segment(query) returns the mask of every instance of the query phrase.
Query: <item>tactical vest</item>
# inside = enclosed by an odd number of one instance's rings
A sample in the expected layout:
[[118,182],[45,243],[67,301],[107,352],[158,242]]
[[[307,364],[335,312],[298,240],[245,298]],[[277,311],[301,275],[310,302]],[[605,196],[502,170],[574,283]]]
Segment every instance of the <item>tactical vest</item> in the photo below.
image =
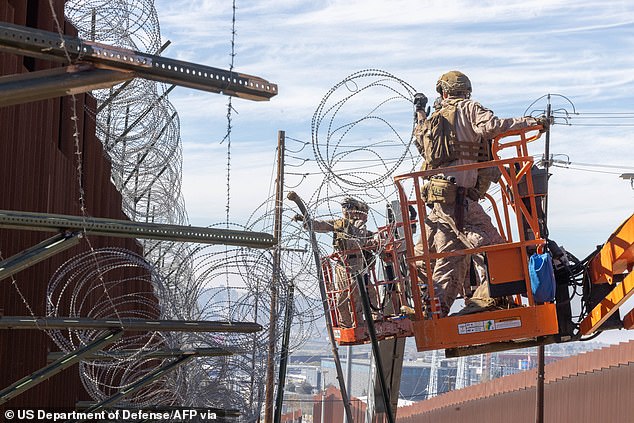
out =
[[456,123],[457,104],[464,99],[451,99],[445,101],[445,105],[440,109],[435,111],[422,125],[421,129],[416,138],[417,146],[424,158],[423,170],[434,169],[445,166],[454,161],[460,159],[475,161],[485,161],[490,160],[490,149],[488,141],[477,144],[457,142]]
[[343,218],[337,219],[333,222],[333,248],[339,251],[343,251],[347,249],[346,240],[350,238],[350,227],[353,223],[348,219]]
[[[344,218],[333,220],[333,246],[336,251],[344,251],[358,248],[360,249],[365,246],[371,233],[368,231],[363,231],[366,233],[360,234],[361,230],[354,225],[353,220]],[[365,260],[365,266],[373,266],[375,258],[371,251],[362,250],[357,253]],[[355,240],[354,246],[348,245],[348,240]]]

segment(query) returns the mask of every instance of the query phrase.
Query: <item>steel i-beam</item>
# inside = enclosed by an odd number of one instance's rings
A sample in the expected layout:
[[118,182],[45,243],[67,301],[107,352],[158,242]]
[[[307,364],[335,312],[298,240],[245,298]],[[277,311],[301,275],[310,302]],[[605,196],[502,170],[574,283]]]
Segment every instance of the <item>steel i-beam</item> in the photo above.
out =
[[72,63],[87,62],[103,68],[133,72],[138,77],[181,86],[253,100],[267,100],[278,94],[277,86],[259,77],[241,73],[158,56],[80,39],[80,38],[13,24],[0,21],[0,49],[8,52],[67,63],[69,56]]
[[0,329],[38,329],[42,330],[69,329],[123,329],[127,331],[154,331],[177,332],[210,332],[233,333],[254,333],[262,330],[262,326],[258,323],[244,322],[200,321],[176,320],[155,320],[130,318],[118,319],[104,319],[45,317],[0,316]]
[[[141,353],[137,350],[124,350],[108,351],[107,353],[99,352],[95,352],[84,356],[83,360],[98,360],[102,361],[127,359],[133,356],[141,357],[144,359],[155,359],[176,357],[184,354],[193,352],[198,357],[209,357],[230,356],[235,353],[224,348],[210,347],[208,348],[196,348],[188,350],[174,349],[167,349],[152,351],[145,353]],[[47,361],[53,361],[57,360],[65,355],[63,352],[50,352],[47,356]]]
[[78,244],[82,234],[78,232],[64,232],[43,241],[34,246],[23,251],[0,262],[0,280],[4,279],[52,256],[73,246]]
[[0,210],[0,227],[55,232],[62,230],[68,230],[85,231],[90,234],[115,237],[138,238],[211,244],[219,244],[257,248],[269,248],[277,244],[272,235],[266,233],[188,226],[136,222],[112,219],[74,216],[17,211]]

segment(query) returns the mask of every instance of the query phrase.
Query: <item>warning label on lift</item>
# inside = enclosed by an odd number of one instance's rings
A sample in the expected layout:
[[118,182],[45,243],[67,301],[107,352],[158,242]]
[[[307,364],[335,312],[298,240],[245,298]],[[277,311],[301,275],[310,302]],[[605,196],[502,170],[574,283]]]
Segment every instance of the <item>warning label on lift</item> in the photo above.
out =
[[512,318],[480,321],[464,323],[458,325],[458,334],[467,334],[481,332],[504,329],[519,327],[521,327],[521,319],[516,317]]

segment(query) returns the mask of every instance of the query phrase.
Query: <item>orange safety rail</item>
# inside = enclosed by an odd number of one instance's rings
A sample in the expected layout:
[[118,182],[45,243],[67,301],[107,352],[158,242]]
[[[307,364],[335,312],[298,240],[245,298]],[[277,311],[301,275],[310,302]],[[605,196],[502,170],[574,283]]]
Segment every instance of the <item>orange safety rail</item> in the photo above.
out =
[[[630,298],[634,295],[634,275],[632,271],[634,267],[634,214],[632,214],[609,238],[598,253],[591,260],[588,265],[588,273],[593,284],[611,284],[615,285],[606,297],[597,304],[587,317],[582,320],[580,326],[580,332],[584,335],[590,334],[601,329],[601,325],[613,314]],[[634,315],[632,311],[623,318],[623,324],[626,329],[631,329],[634,323]],[[620,283],[615,282],[617,275],[625,275]]]
[[[401,306],[409,304],[405,297],[412,291],[407,289],[408,279],[405,274],[407,270],[403,256],[405,249],[404,241],[395,239],[396,224],[379,228],[376,238],[376,244],[364,250],[377,260],[368,266],[366,287],[372,307],[373,322],[378,339],[412,336],[412,322],[400,313]],[[359,250],[337,252],[322,258],[322,268],[326,286],[327,299],[335,338],[339,345],[358,345],[370,342],[370,340],[362,309],[356,310],[362,304],[358,290],[358,285],[347,262],[347,256],[359,254]],[[342,324],[341,310],[350,313],[351,323],[348,328]],[[382,278],[377,277],[377,265],[382,267]]]
[[[421,223],[427,218],[427,207],[421,193],[421,188],[430,177],[440,173],[440,169],[415,172],[395,177],[403,217],[406,245],[406,257],[413,293],[414,310],[413,327],[418,351],[469,346],[544,336],[559,333],[555,303],[536,304],[532,295],[528,270],[528,256],[535,251],[542,252],[545,240],[541,238],[535,193],[532,179],[533,159],[528,153],[527,144],[540,136],[540,126],[534,126],[523,130],[508,132],[495,139],[492,144],[493,161],[469,164],[451,167],[452,172],[497,167],[502,175],[499,182],[501,195],[500,208],[489,195],[499,232],[504,239],[504,243],[441,253],[431,252],[423,224],[419,225],[421,233],[422,254],[416,255],[414,248],[415,242],[407,211],[409,206],[415,207]],[[500,286],[511,286],[516,292],[504,296],[514,295],[515,307],[501,310],[485,311],[473,314],[440,316],[440,307],[434,292],[432,261],[442,257],[481,254],[487,256],[490,284]],[[417,264],[426,270],[426,280],[421,280],[417,275]],[[509,158],[501,158],[508,150],[512,150]],[[423,297],[430,299],[423,304]],[[527,238],[526,232],[533,234]]]

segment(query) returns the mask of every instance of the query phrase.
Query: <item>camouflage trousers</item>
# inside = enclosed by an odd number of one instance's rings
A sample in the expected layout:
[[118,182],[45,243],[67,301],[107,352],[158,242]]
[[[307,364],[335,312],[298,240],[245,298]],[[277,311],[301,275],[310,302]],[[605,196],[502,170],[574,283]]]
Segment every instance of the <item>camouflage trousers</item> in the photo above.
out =
[[368,271],[350,271],[346,272],[346,267],[342,265],[337,265],[335,269],[336,281],[338,293],[336,296],[336,304],[339,326],[349,328],[365,324],[364,323],[363,306],[356,275],[363,279],[364,283],[369,299],[371,305],[377,304],[376,291],[374,284],[370,283]]
[[[494,244],[503,243],[503,239],[493,225],[490,218],[479,203],[470,199],[466,201],[462,234],[462,241],[456,232],[454,220],[454,205],[448,206],[436,203],[424,222],[424,231],[415,246],[415,255],[423,255],[423,236],[425,236],[431,253],[442,253]],[[446,316],[459,293],[465,298],[471,295],[469,271],[472,256],[466,255],[457,255],[445,257],[430,261],[429,265],[431,270],[434,289],[434,295],[439,301],[441,316]],[[476,272],[476,278],[480,284],[486,281],[486,269],[483,256],[473,255],[473,261]],[[417,261],[418,276],[422,283],[427,283],[427,265],[425,260]],[[465,240],[469,245],[465,245]]]

